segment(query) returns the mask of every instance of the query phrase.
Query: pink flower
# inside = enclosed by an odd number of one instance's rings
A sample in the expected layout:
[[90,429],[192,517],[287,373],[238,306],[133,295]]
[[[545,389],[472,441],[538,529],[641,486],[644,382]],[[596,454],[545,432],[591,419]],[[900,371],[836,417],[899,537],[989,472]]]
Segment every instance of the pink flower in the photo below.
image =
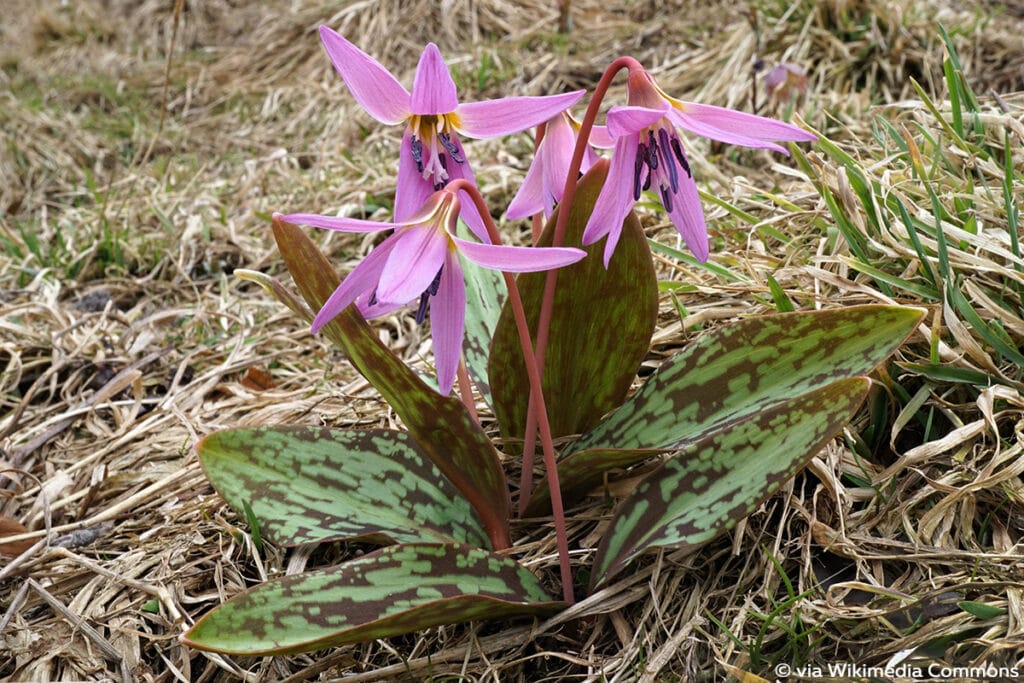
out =
[[[320,26],[320,36],[330,59],[357,101],[374,118],[386,124],[407,124],[401,147],[394,212],[396,220],[403,221],[421,207],[429,196],[452,179],[463,178],[475,182],[458,134],[474,138],[487,138],[520,132],[549,119],[571,106],[583,96],[583,90],[559,95],[532,97],[512,97],[473,103],[459,103],[453,78],[436,45],[428,44],[420,57],[411,93],[379,63],[328,27]],[[478,237],[484,238],[483,221],[470,201],[463,209],[463,218]]]
[[[546,130],[522,185],[507,208],[508,219],[524,218],[543,211],[545,219],[552,214],[555,203],[561,201],[565,183],[581,125],[567,112],[562,112],[547,122]],[[581,171],[585,173],[597,160],[597,154],[588,147],[584,155]]]
[[709,253],[707,231],[698,193],[684,149],[676,129],[681,128],[713,140],[755,148],[765,148],[789,154],[777,141],[813,141],[817,137],[793,125],[720,107],[677,100],[662,92],[649,72],[631,69],[628,81],[628,105],[612,107],[607,114],[607,132],[615,143],[609,174],[584,232],[583,245],[589,245],[607,235],[604,257],[607,266],[619,238],[624,219],[644,189],[655,188],[667,213],[689,247],[700,260],[707,260]]
[[432,193],[413,215],[402,221],[383,223],[357,219],[306,214],[279,216],[284,221],[346,232],[394,231],[347,276],[316,315],[311,329],[314,333],[354,302],[367,318],[382,315],[421,297],[420,320],[429,309],[439,390],[445,396],[451,391],[459,362],[464,331],[466,296],[459,255],[484,267],[509,272],[533,272],[564,266],[582,259],[586,253],[579,249],[518,247],[472,242],[454,237],[461,206],[457,192],[441,189]]

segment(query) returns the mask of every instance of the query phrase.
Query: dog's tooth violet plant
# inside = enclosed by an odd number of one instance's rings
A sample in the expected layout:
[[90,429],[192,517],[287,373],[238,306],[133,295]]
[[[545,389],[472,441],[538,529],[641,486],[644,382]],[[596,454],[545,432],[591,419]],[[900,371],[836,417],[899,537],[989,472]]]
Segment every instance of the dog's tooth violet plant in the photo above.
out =
[[[648,241],[633,208],[645,191],[661,204],[698,260],[710,255],[704,216],[679,128],[717,141],[784,152],[780,142],[813,141],[815,136],[794,125],[667,96],[635,59],[615,59],[599,81],[579,124],[569,112],[582,92],[460,103],[448,68],[435,45],[425,47],[410,92],[378,62],[329,28],[319,30],[328,55],[357,102],[383,124],[403,124],[393,218],[385,222],[303,213],[274,213],[271,230],[302,299],[281,281],[254,271],[235,271],[262,286],[336,345],[397,413],[404,430],[270,426],[215,431],[197,444],[199,461],[216,491],[264,538],[287,547],[355,539],[381,548],[335,566],[273,579],[232,597],[189,628],[182,640],[193,647],[230,654],[267,655],[303,652],[478,619],[549,616],[616,579],[644,552],[660,547],[695,548],[731,528],[796,475],[853,417],[870,389],[869,375],[912,333],[923,315],[919,309],[874,305],[753,317],[702,334],[629,393],[650,347],[658,312],[658,284]],[[501,136],[538,126],[535,160],[507,215],[548,221],[531,246],[506,245],[476,184],[460,137]],[[646,463],[648,476],[615,506],[597,547],[570,550],[564,511],[623,469]],[[365,320],[405,308],[430,330],[437,384],[394,355]],[[342,280],[299,225],[351,232],[392,231]],[[525,530],[532,521],[553,529],[560,574],[538,576],[517,560],[513,508]],[[601,125],[594,125],[618,70],[627,70],[626,102],[612,106]],[[478,399],[493,408],[501,439],[483,429],[475,412]],[[502,463],[522,457],[519,487],[510,487]],[[543,480],[533,485],[536,442],[543,457]],[[612,149],[610,159],[599,158],[592,147]]]

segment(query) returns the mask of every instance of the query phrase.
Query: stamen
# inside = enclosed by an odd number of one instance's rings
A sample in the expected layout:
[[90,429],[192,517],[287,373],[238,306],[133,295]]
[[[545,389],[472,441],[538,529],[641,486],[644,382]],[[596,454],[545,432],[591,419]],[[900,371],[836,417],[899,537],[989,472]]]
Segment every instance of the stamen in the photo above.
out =
[[647,163],[652,170],[658,169],[658,162],[657,145],[654,134],[652,130],[648,130],[648,134],[649,138],[647,150]]
[[662,202],[666,212],[670,213],[672,212],[673,204],[672,196],[668,189],[665,185],[660,185],[660,191]]
[[417,137],[413,136],[411,140],[411,153],[417,168],[418,172],[423,173],[424,169],[423,158],[423,146],[421,141]]
[[677,137],[673,137],[671,141],[672,150],[680,164],[688,176],[692,178],[692,174],[691,170],[681,146],[679,139]]
[[634,201],[639,200],[641,192],[641,174],[644,168],[646,152],[645,147],[641,142],[635,161],[634,168],[633,197]]
[[438,271],[434,279],[430,285],[427,290],[431,296],[437,295],[439,288],[443,269],[443,265]]
[[429,293],[425,291],[421,295],[415,319],[417,325],[422,325],[426,318],[428,307],[429,297]]
[[373,306],[377,304],[377,289],[375,288],[372,292],[368,301],[367,302],[367,306]]
[[417,324],[421,325],[426,319],[430,297],[436,295],[439,289],[443,266],[438,271],[430,285],[421,295],[415,319]]
[[465,159],[461,155],[457,146],[449,134],[441,132],[443,133],[438,133],[438,138],[442,145],[456,163],[464,163]]
[[663,127],[659,131],[659,137],[661,144],[660,150],[665,162],[668,172],[670,184],[673,193],[678,192],[678,173],[673,158],[669,155],[670,143],[668,132]]
[[653,172],[649,170],[643,185],[643,190],[645,191],[650,189],[652,181]]

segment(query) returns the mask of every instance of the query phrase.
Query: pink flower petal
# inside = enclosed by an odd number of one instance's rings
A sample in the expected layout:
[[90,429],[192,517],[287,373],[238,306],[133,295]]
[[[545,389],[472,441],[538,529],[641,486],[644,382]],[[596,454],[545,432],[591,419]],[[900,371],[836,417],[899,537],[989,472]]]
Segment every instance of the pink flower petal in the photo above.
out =
[[372,116],[383,123],[394,124],[401,122],[410,114],[410,96],[408,92],[391,73],[375,60],[327,26],[320,26],[320,37],[331,61],[358,103]]
[[606,118],[607,124],[607,131],[614,139],[627,135],[633,135],[650,126],[664,117],[672,106],[666,101],[663,108],[655,109],[636,106],[614,106],[609,110]]
[[765,148],[781,152],[788,155],[788,150],[773,141],[816,141],[816,136],[791,124],[767,118],[716,106],[686,102],[682,102],[682,109],[673,108],[668,117],[680,127],[707,138],[722,142],[754,148]]
[[520,188],[509,204],[506,213],[507,219],[514,220],[528,217],[534,214],[543,212],[545,215],[549,215],[553,207],[553,200],[545,190],[544,185],[544,179],[547,169],[543,168],[538,155],[530,166]]
[[337,231],[350,232],[372,232],[396,228],[395,223],[387,223],[343,217],[319,215],[315,214],[296,213],[284,215],[276,214],[274,216],[286,222],[300,225],[304,225]]
[[608,240],[605,247],[605,266],[609,263],[611,254],[620,236],[624,219],[635,203],[633,194],[636,156],[638,152],[638,142],[634,136],[620,137],[613,152],[609,171],[604,185],[599,195],[585,229],[582,241],[584,247],[594,243],[607,234]]
[[397,235],[393,235],[380,244],[367,255],[360,264],[355,267],[331,295],[317,314],[311,326],[311,332],[316,333],[327,323],[355,301],[360,295],[369,294],[376,287],[389,256],[395,245]]
[[422,208],[434,191],[431,181],[424,179],[422,175],[418,170],[412,155],[411,136],[410,130],[406,130],[401,143],[394,211],[395,222],[404,222]]
[[585,257],[585,252],[579,249],[562,247],[556,248],[523,247],[477,243],[453,238],[460,252],[469,260],[484,267],[505,272],[533,272],[553,269],[574,263]]
[[603,149],[609,149],[615,146],[616,140],[609,132],[607,126],[598,126],[596,125],[592,127],[589,141],[591,145]]
[[464,334],[466,300],[465,285],[462,271],[457,254],[453,250],[449,250],[444,262],[437,294],[432,297],[430,303],[430,319],[433,348],[438,379],[438,390],[443,395],[448,395],[453,387],[461,354]]
[[456,111],[459,122],[459,130],[470,138],[488,138],[516,133],[546,121],[575,104],[586,91],[583,90],[558,95],[541,96],[512,97],[480,102],[460,104]]
[[[458,194],[461,207],[460,216],[475,236],[482,241],[489,242],[484,222],[475,204],[467,192],[461,190]],[[457,135],[453,135],[451,139],[456,146],[461,157],[466,160],[462,163],[452,163],[451,159],[448,166],[449,182],[458,179],[464,179],[475,186],[476,184],[475,177],[462,144]]]
[[377,292],[378,301],[388,303],[406,303],[417,297],[430,286],[442,265],[449,247],[447,234],[435,226],[428,225],[405,228],[394,236],[396,243],[381,274]]
[[673,197],[672,210],[669,214],[672,222],[683,238],[687,246],[702,263],[709,258],[709,243],[706,224],[700,198],[695,181],[687,173],[679,173],[679,190]]
[[430,42],[424,50],[418,63],[412,90],[410,110],[415,114],[426,115],[448,114],[455,111],[458,105],[457,91],[453,78],[436,45]]

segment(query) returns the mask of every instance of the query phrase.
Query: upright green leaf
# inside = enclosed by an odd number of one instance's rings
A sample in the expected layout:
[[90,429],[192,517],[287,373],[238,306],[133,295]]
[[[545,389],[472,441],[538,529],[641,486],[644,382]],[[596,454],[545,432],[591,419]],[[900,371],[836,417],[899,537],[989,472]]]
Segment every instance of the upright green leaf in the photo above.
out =
[[[658,288],[651,255],[639,221],[632,212],[626,218],[618,245],[606,271],[603,260],[604,240],[585,248],[586,258],[559,270],[543,380],[543,385],[553,436],[581,433],[622,402],[649,347],[656,321]],[[488,370],[496,414],[505,437],[523,438],[529,394],[529,386],[512,312],[506,305],[495,331]],[[581,246],[582,234],[607,175],[608,163],[598,163],[578,184],[568,223],[565,246]],[[517,280],[531,329],[536,330],[547,273],[523,273]],[[557,214],[550,220],[537,245],[550,246]]]
[[519,563],[484,550],[456,544],[409,544],[392,546],[338,566],[273,580],[240,594],[201,618],[185,635],[182,641],[191,647],[230,654],[249,655],[291,654],[403,634],[439,625],[482,619],[505,619],[519,615],[548,616],[565,607],[565,603],[552,600],[541,587],[536,577]]
[[705,543],[736,524],[788,481],[848,422],[867,394],[870,381],[863,377],[839,381],[754,414],[690,445],[652,473],[618,509],[595,557],[592,585],[599,585],[620,571],[634,558],[647,549],[660,546],[687,547]]
[[[567,455],[558,466],[566,504],[598,485],[610,469],[630,466],[647,458],[654,451],[672,450],[703,438],[745,417],[834,381],[868,374],[898,348],[921,320],[922,309],[871,305],[824,311],[802,312],[751,318],[708,332],[660,367],[634,395],[601,424],[566,448]],[[539,482],[531,499],[530,514],[542,514],[549,505],[546,480]]]
[[390,542],[462,542],[485,547],[489,544],[480,521],[469,504],[405,433],[391,430],[350,431],[313,427],[267,427],[224,430],[207,436],[196,446],[201,464],[213,486],[237,512],[251,512],[263,535],[281,545],[291,545],[357,538]]
[[[428,386],[404,363],[382,344],[354,306],[350,306],[321,330],[346,354],[352,363],[382,395],[402,419],[410,434],[422,450],[453,483],[479,514],[496,549],[509,547],[508,520],[510,507],[506,480],[496,451],[490,440],[456,397],[442,397]],[[287,266],[307,303],[315,310],[319,310],[339,284],[339,278],[325,257],[299,227],[275,219],[273,225],[274,235]]]

